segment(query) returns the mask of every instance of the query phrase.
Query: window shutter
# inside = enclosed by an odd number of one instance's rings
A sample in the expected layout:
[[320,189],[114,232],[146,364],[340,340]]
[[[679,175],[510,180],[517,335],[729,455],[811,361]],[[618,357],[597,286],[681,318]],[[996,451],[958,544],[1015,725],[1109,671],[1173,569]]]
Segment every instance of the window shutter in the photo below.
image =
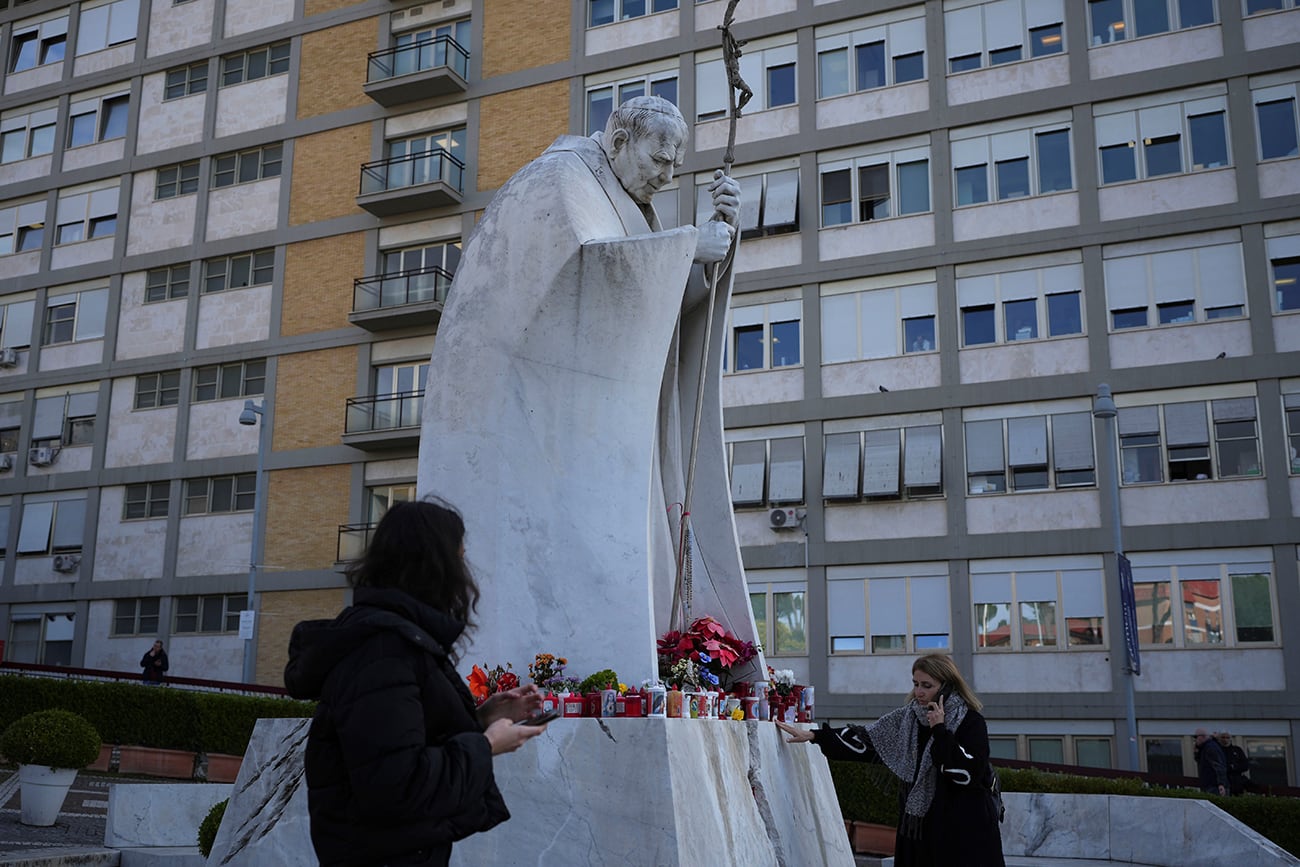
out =
[[974,6],[944,13],[944,28],[947,54],[948,58],[958,57],[981,53],[983,48],[981,9],[977,6]]
[[858,355],[857,313],[858,294],[846,294],[822,297],[821,303],[822,340],[821,355],[824,364],[857,360]]
[[799,175],[798,170],[771,172],[767,176],[767,189],[764,214],[764,225],[768,227],[797,224],[798,190]]
[[880,578],[869,581],[868,586],[870,601],[869,613],[870,617],[869,635],[890,635],[905,634],[907,621],[906,586],[906,578]]
[[1160,430],[1159,421],[1158,407],[1154,406],[1125,407],[1118,410],[1118,432],[1120,436],[1146,434],[1158,434]]
[[82,418],[96,415],[97,411],[98,391],[71,394],[68,398],[67,413],[67,418]]
[[1150,259],[1150,271],[1154,285],[1154,295],[1157,303],[1192,300],[1195,296],[1196,270],[1192,250],[1178,250],[1151,254]]
[[1055,468],[1059,471],[1094,469],[1093,431],[1091,414],[1086,412],[1080,412],[1052,416],[1052,433]]
[[948,590],[948,578],[944,576],[911,577],[910,587],[911,631],[913,635],[923,635],[946,634],[950,632],[950,626]]
[[895,429],[865,432],[865,453],[863,487],[863,495],[890,495],[899,493],[899,431]]
[[1110,310],[1115,310],[1147,306],[1149,302],[1148,295],[1147,256],[1134,256],[1104,260],[1105,289]]
[[1236,243],[1202,248],[1197,253],[1202,307],[1207,308],[1244,305],[1246,300],[1245,284],[1241,245]]
[[827,625],[830,636],[865,636],[866,617],[864,581],[860,578],[851,580],[827,580],[827,592],[828,614]]
[[1222,422],[1255,420],[1256,416],[1255,400],[1251,398],[1216,399],[1212,403],[1212,414],[1215,422]]
[[993,472],[1003,472],[1005,468],[1004,460],[1002,432],[1003,424],[1000,419],[968,422],[965,426],[967,461],[967,474]]
[[54,524],[52,544],[54,548],[81,548],[83,544],[86,504],[84,499],[58,501]]
[[1208,425],[1206,417],[1205,405],[1202,401],[1164,405],[1166,441],[1169,446],[1192,446],[1207,445],[1209,441]]
[[941,482],[941,470],[942,450],[941,425],[907,428],[905,434],[904,484],[909,487],[938,486]]
[[61,439],[66,399],[64,395],[57,395],[36,399],[32,433],[32,440],[55,439]]
[[1046,466],[1047,460],[1046,417],[1013,418],[1007,420],[1008,448],[1008,464],[1013,467],[1036,466]]
[[758,505],[763,503],[763,486],[766,462],[766,441],[756,441],[738,442],[733,444],[731,487],[732,502],[736,505]]
[[823,496],[829,498],[856,498],[859,493],[860,434],[850,433],[827,435],[826,440],[826,451],[824,459]]
[[771,467],[769,499],[772,503],[804,502],[804,450],[802,437],[775,439],[771,441]]

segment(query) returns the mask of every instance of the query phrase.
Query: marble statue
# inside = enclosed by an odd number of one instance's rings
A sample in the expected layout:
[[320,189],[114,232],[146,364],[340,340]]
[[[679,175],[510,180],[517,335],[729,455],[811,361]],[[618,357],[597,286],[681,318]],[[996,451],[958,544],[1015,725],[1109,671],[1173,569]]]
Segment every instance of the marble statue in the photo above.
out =
[[[610,667],[631,684],[656,675],[655,640],[671,627],[682,514],[702,364],[704,396],[691,506],[690,618],[710,614],[743,639],[757,641],[731,509],[721,419],[720,372],[739,199],[739,185],[719,171],[709,186],[715,214],[699,225],[664,230],[650,201],[670,181],[685,156],[687,126],[675,106],[659,97],[637,97],[618,107],[604,130],[589,137],[562,136],[500,189],[465,245],[432,353],[422,424],[417,493],[441,496],[462,510],[467,526],[467,556],[484,591],[467,661],[524,667],[538,651],[565,655],[576,677]],[[708,347],[703,344],[710,309],[704,265],[714,263],[719,273]],[[761,679],[761,654],[738,679]]]

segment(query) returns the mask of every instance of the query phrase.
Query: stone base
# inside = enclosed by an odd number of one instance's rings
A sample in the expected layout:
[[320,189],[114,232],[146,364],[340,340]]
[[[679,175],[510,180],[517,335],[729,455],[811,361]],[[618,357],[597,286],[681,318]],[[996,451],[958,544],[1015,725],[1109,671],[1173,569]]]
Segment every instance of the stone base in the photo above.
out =
[[[564,865],[653,864],[668,867],[693,867],[702,863],[750,867],[812,864],[851,867],[854,862],[826,762],[817,748],[788,744],[771,723],[650,719],[560,719],[516,753],[496,758],[494,771],[513,818],[494,830],[455,844],[453,865]],[[302,781],[302,753],[307,730],[306,720],[259,720],[209,861],[213,865],[314,865]]]

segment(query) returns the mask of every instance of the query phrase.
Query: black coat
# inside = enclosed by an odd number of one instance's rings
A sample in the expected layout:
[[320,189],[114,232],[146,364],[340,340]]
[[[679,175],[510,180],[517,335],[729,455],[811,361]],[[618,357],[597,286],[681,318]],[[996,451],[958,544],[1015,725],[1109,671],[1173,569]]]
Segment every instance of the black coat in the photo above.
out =
[[[931,759],[938,772],[935,793],[921,826],[919,838],[908,837],[901,828],[896,836],[895,867],[1005,867],[996,805],[987,783],[991,772],[987,726],[982,714],[970,709],[954,733],[941,726],[932,729],[918,725],[917,750],[918,758],[932,737]],[[850,735],[844,739],[838,735],[845,730],[822,728],[815,733],[815,741],[828,759],[867,762],[884,766],[863,728],[852,725]],[[866,749],[860,752],[845,746],[846,739]],[[900,791],[899,809],[901,817],[907,787]]]
[[333,621],[307,621],[295,627],[284,679],[291,696],[319,699],[306,746],[305,762],[312,841],[322,867],[361,867],[365,865],[447,865],[453,841],[491,828],[510,817],[493,777],[491,749],[478,720],[473,699],[450,659],[450,650],[465,626],[399,590],[356,588],[354,603]]
[[159,650],[158,655],[154,656],[151,648],[141,659],[140,665],[143,670],[142,675],[144,682],[160,683],[164,680],[163,675],[169,669],[169,661],[165,650]]

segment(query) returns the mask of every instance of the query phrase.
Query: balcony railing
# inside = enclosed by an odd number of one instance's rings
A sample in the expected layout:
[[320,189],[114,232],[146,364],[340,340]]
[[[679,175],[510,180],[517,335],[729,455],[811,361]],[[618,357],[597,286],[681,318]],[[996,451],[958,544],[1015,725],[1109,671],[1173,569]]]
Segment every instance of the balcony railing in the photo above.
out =
[[423,302],[445,302],[452,275],[439,266],[429,266],[423,268],[359,278],[354,281],[354,312],[370,311]]
[[424,392],[422,390],[402,393],[351,398],[347,399],[345,426],[345,434],[361,434],[419,427]]
[[363,523],[339,525],[336,555],[336,562],[341,563],[350,562],[359,558],[367,548],[373,536],[377,523]]
[[441,148],[363,164],[361,171],[358,204],[378,216],[387,216],[412,211],[455,204],[462,201],[464,162]]
[[469,52],[449,36],[443,35],[398,47],[368,54],[367,83],[374,83],[413,73],[446,67],[457,73],[463,79],[467,79]]

